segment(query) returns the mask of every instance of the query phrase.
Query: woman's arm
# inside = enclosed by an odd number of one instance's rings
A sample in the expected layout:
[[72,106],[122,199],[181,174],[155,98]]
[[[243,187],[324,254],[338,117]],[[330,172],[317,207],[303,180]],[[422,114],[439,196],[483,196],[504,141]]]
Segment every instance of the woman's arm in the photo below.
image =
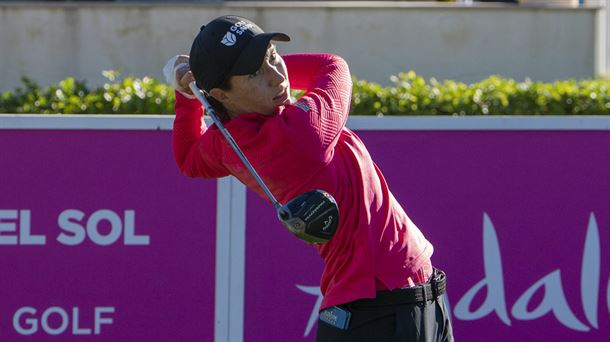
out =
[[328,54],[292,54],[283,57],[287,67],[291,87],[305,90],[304,95],[294,104],[287,107],[283,114],[284,129],[289,139],[303,148],[302,153],[308,157],[325,163],[329,162],[338,139],[339,135],[346,123],[350,108],[352,85],[351,77],[347,63],[339,56]]
[[186,98],[180,92],[176,91],[176,102],[175,106],[176,116],[174,121],[172,138],[173,142],[173,150],[175,159],[182,173],[191,177],[196,177],[215,178],[227,176],[229,173],[221,163],[220,152],[221,146],[217,146],[212,131],[209,132],[203,120],[203,109],[198,100]]

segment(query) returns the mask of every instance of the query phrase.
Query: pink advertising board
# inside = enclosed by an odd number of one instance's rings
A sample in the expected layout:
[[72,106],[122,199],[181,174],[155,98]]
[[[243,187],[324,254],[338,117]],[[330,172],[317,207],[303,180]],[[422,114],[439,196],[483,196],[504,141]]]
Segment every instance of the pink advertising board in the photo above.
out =
[[[171,156],[171,117],[0,116],[0,337],[0,341],[36,340],[99,341],[314,341],[322,264],[314,249],[294,238],[278,224],[272,207],[232,179],[193,180],[180,175]],[[448,294],[457,339],[471,341],[605,341],[610,331],[610,245],[610,122],[609,118],[351,118],[348,124],[359,133],[386,177],[394,194],[436,247],[432,262],[449,273]]]
[[49,130],[5,130],[0,130],[0,270],[0,341],[212,341],[214,337],[214,288],[216,213],[216,180],[189,180],[180,174],[171,156],[171,132],[158,130],[141,131]]
[[[602,130],[472,130],[358,130],[359,134],[385,175],[393,193],[434,245],[433,263],[448,273],[448,294],[457,341],[606,341],[610,335],[610,150],[610,131]],[[277,223],[271,206],[248,190],[246,222],[244,321],[244,341],[315,341],[316,307],[319,303],[318,286],[322,265],[315,251],[289,234]]]

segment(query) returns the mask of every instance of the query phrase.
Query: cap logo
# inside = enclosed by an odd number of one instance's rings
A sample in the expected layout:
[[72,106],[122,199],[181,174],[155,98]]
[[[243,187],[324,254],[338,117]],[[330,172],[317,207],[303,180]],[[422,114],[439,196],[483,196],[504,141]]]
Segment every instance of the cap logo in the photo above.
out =
[[227,46],[233,46],[236,42],[236,37],[233,33],[229,32],[227,32],[223,38],[222,37],[221,43]]
[[251,23],[247,23],[243,21],[239,21],[232,26],[230,27],[230,31],[234,32],[239,35],[241,36],[244,32],[245,31],[253,27],[254,25]]
[[236,35],[240,36],[247,30],[255,26],[251,23],[248,23],[243,21],[239,21],[230,27],[230,28],[222,39],[221,43],[229,47],[234,45],[237,41],[237,37]]

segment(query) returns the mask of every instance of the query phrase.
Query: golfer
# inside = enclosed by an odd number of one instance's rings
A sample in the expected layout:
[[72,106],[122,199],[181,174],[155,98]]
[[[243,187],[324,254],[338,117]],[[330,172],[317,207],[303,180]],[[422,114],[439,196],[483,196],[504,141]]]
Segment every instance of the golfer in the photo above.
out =
[[[190,55],[178,55],[168,61],[163,73],[176,88],[175,119],[173,133],[173,148],[176,161],[183,174],[190,177],[221,177],[232,175],[266,199],[265,194],[215,125],[205,127],[202,104],[189,91],[189,83],[194,80],[212,105],[225,126],[276,198],[283,203],[312,189],[323,189],[337,200],[340,215],[338,230],[328,243],[314,245],[325,263],[320,286],[323,296],[317,333],[317,342],[364,341],[370,342],[429,341],[453,341],[452,330],[445,301],[446,274],[432,267],[430,258],[434,249],[393,196],[382,174],[357,135],[345,126],[350,107],[352,84],[348,66],[342,58],[329,54],[295,54],[280,56],[272,41],[290,41],[285,33],[265,33],[253,21],[237,16],[222,16],[203,26],[192,44]],[[304,94],[295,102],[290,95],[290,89],[304,90]]]

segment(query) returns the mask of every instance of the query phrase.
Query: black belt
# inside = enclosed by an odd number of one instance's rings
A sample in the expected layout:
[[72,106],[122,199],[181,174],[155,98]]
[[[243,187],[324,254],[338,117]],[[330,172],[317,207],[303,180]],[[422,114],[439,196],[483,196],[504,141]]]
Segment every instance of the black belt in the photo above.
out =
[[361,299],[351,302],[349,306],[358,307],[374,307],[387,306],[401,304],[409,304],[422,303],[427,301],[434,300],[446,292],[446,276],[444,272],[435,268],[429,283],[419,285],[412,287],[386,291],[376,291],[376,298],[371,298]]

